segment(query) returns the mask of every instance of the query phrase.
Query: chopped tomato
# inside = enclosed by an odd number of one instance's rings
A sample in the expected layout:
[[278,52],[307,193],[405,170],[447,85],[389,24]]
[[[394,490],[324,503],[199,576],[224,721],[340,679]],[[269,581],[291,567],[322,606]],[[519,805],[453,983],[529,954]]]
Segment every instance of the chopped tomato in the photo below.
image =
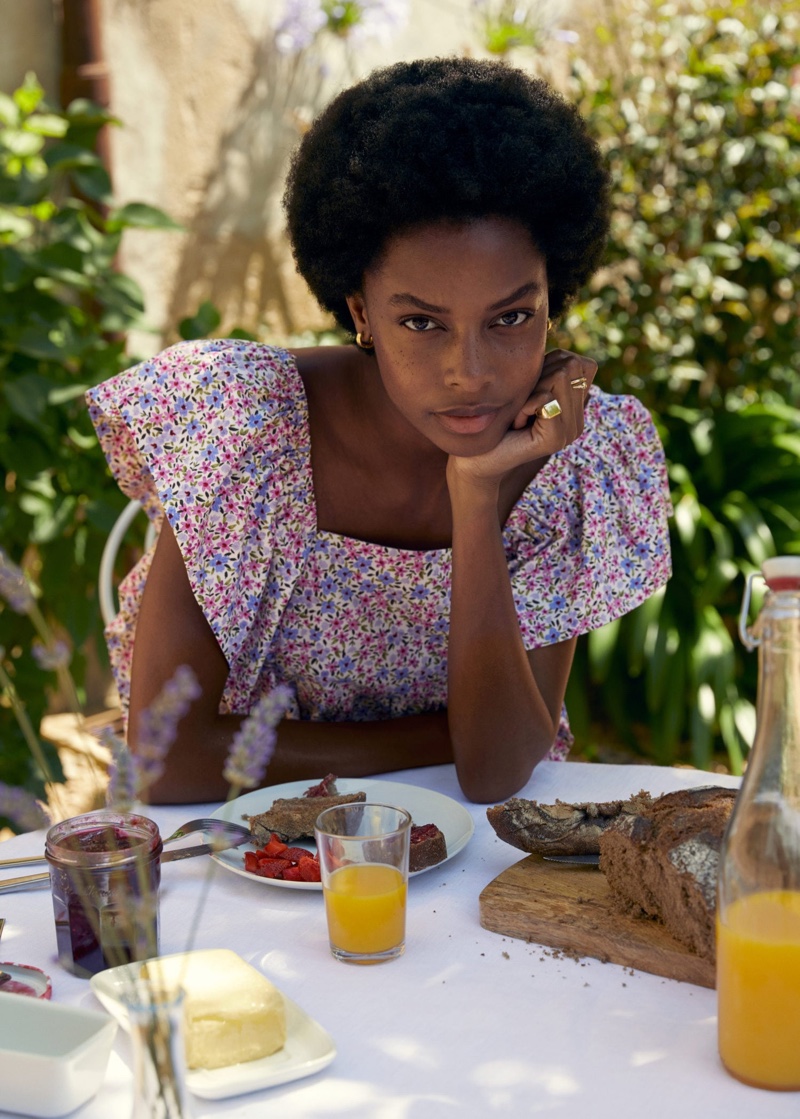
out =
[[285,851],[281,855],[280,857],[290,859],[294,864],[299,863],[302,859],[310,857],[312,853],[308,849],[299,847],[287,847]]
[[282,877],[285,881],[302,881],[301,869],[299,865],[288,866],[283,872]]
[[321,877],[320,866],[317,856],[313,857],[307,857],[299,861],[297,869],[302,880],[308,882],[321,882]]
[[279,859],[260,858],[255,872],[258,876],[277,879],[282,878],[285,870],[292,866],[287,860]]
[[283,856],[287,848],[287,844],[283,843],[275,833],[272,833],[271,838],[263,849],[264,854],[270,857]]

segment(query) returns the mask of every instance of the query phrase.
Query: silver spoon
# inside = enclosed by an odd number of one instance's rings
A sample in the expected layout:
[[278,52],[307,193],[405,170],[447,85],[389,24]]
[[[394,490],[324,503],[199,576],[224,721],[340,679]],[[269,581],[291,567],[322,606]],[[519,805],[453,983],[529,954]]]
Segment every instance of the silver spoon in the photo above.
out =
[[[215,833],[211,842],[165,851],[161,857],[161,862],[175,861],[239,846],[253,838],[250,831],[242,825],[231,822],[207,818],[191,821],[183,825],[163,842],[166,844],[198,832],[210,832]],[[19,887],[49,881],[49,871],[37,874],[20,876],[0,881],[0,891],[15,889]],[[20,860],[0,860],[0,866],[19,865]],[[30,862],[43,861],[44,856],[23,859],[22,862]]]

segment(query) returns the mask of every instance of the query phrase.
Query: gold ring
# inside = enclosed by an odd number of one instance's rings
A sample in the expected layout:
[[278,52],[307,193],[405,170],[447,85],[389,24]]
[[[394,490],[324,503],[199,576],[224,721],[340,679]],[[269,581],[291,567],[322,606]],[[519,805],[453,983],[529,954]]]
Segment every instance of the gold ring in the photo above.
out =
[[575,378],[570,381],[570,384],[573,389],[581,390],[585,390],[588,386],[588,382],[586,376],[580,376],[582,377]]
[[548,420],[556,417],[561,414],[562,410],[558,400],[552,400],[543,405],[538,411],[537,414],[541,417]]

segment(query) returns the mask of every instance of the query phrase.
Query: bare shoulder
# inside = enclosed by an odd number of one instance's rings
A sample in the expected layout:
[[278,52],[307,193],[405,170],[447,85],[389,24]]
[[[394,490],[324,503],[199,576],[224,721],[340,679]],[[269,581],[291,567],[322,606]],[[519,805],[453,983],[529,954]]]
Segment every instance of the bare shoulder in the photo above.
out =
[[344,345],[329,345],[325,346],[306,347],[288,350],[295,362],[298,372],[306,385],[321,376],[329,377],[346,376],[352,368],[353,358],[352,347]]

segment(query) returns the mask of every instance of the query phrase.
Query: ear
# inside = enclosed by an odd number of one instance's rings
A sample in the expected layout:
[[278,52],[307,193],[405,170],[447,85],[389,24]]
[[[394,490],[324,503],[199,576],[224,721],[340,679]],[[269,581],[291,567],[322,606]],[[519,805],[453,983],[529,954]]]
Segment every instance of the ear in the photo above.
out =
[[359,292],[346,297],[346,301],[353,320],[355,333],[361,333],[367,337],[370,333],[368,318],[363,293]]

